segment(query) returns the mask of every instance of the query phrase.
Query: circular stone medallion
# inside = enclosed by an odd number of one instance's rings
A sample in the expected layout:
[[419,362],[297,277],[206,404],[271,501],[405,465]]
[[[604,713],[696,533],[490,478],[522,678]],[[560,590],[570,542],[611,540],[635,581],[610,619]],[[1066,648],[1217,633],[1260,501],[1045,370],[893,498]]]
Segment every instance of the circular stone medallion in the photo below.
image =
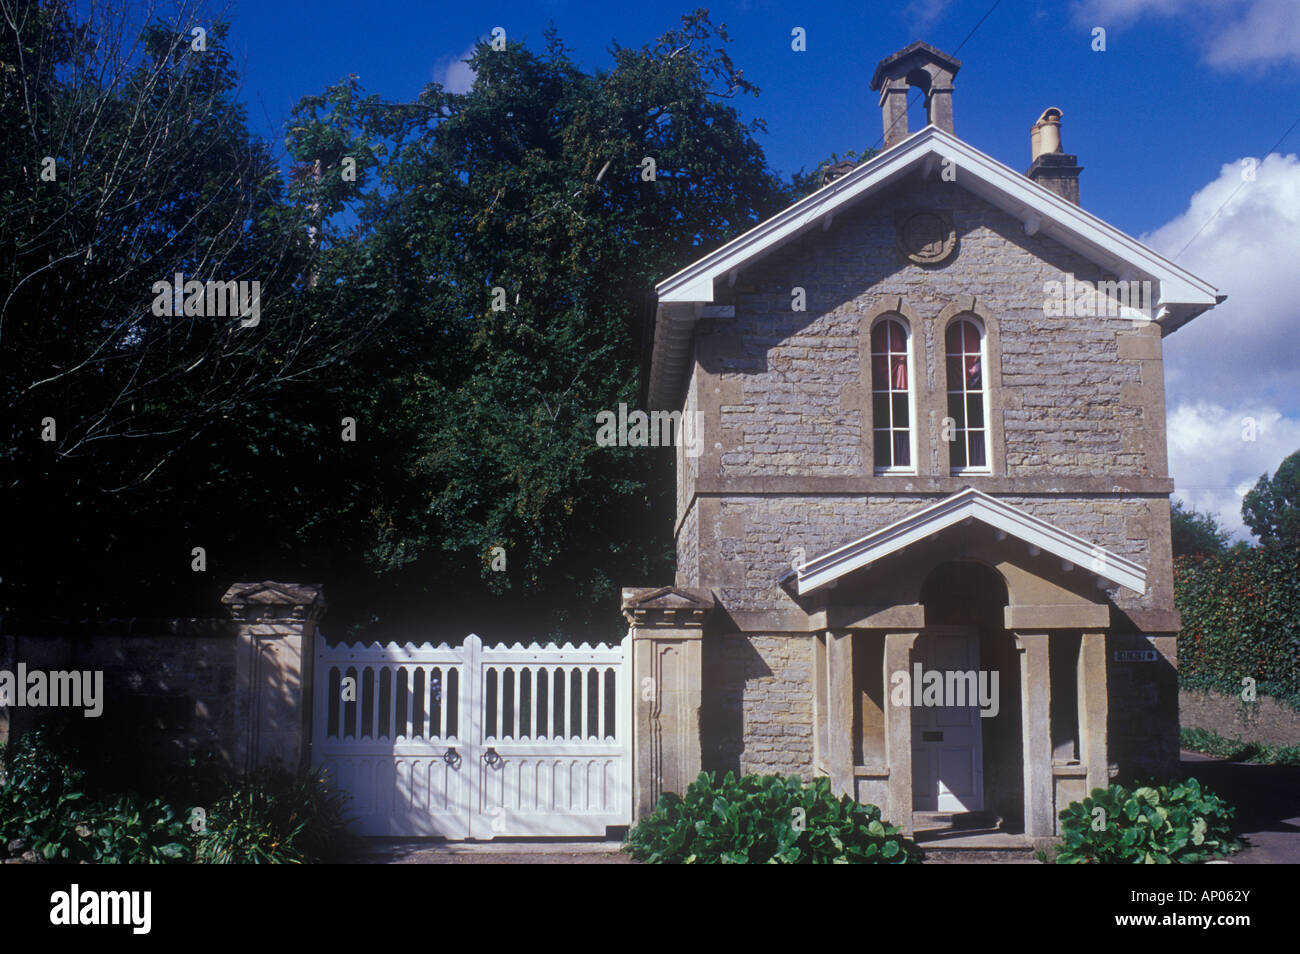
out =
[[955,246],[955,231],[949,218],[941,213],[926,210],[910,213],[900,218],[897,224],[898,247],[909,260],[922,264],[931,264],[943,261],[951,254]]

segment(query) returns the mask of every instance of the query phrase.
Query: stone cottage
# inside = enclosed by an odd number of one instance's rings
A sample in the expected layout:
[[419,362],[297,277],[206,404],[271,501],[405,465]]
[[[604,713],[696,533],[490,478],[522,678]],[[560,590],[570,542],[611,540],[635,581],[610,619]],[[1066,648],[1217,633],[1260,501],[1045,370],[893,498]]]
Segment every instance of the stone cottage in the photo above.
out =
[[[663,790],[683,791],[701,768],[828,777],[834,789],[875,805],[908,832],[950,826],[1050,838],[1060,809],[1114,777],[1170,772],[1177,761],[1176,613],[1173,602],[1162,338],[1223,300],[1214,287],[1080,208],[1078,159],[1062,151],[1059,109],[1047,109],[1032,128],[1029,168],[1022,174],[979,151],[954,133],[954,80],[961,62],[920,41],[880,61],[870,82],[883,112],[884,150],[795,204],[659,283],[647,404],[695,422],[697,449],[677,451],[676,578],[670,587],[625,589],[622,609],[633,627],[635,812],[647,813]],[[924,97],[928,125],[908,130],[906,100],[914,89]]]

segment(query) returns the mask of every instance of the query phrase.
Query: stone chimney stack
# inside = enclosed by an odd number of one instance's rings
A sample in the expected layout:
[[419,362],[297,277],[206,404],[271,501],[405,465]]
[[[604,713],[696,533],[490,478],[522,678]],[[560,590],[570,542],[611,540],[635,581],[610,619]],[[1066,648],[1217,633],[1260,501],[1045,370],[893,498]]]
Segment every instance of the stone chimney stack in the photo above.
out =
[[1080,205],[1079,176],[1083,168],[1077,164],[1077,155],[1062,153],[1060,129],[1061,110],[1055,107],[1046,109],[1031,129],[1031,165],[1026,173],[1027,177],[1076,205]]
[[879,62],[870,84],[870,90],[879,91],[884,131],[884,148],[889,148],[908,138],[907,99],[911,88],[915,86],[923,95],[928,123],[954,135],[952,95],[954,78],[961,65],[960,61],[921,41],[916,41]]

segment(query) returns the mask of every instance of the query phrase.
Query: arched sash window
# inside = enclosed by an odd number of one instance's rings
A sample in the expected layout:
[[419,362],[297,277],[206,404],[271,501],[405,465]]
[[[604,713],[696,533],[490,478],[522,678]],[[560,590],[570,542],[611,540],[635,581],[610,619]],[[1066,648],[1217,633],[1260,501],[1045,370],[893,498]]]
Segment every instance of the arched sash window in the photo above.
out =
[[987,388],[985,334],[982,325],[973,318],[959,318],[949,325],[946,335],[946,362],[948,413],[953,422],[950,445],[950,463],[952,472],[985,472],[989,470]]
[[897,318],[885,317],[876,322],[871,331],[874,465],[876,472],[914,472],[912,374],[910,355],[910,332],[906,324]]

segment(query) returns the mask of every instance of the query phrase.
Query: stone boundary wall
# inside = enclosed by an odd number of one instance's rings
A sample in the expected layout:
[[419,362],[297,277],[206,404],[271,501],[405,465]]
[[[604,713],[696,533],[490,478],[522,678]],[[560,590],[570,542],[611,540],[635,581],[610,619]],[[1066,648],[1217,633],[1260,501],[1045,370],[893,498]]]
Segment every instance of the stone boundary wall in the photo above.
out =
[[1179,711],[1181,727],[1212,731],[1225,738],[1273,745],[1292,746],[1300,744],[1300,712],[1268,696],[1260,695],[1254,703],[1243,702],[1239,697],[1204,691],[1179,689]]
[[70,714],[97,734],[106,730],[135,756],[151,757],[166,765],[209,750],[228,760],[235,740],[234,705],[238,625],[231,619],[137,619],[96,621],[0,618],[0,669],[16,674],[20,663],[28,670],[102,672],[102,712],[89,718],[78,709],[43,706],[0,706],[0,743],[10,742],[49,719]]
[[[68,686],[72,674],[88,674],[95,716],[86,715],[87,705],[34,704],[16,696],[0,708],[0,742],[7,743],[54,717],[70,716],[76,726],[85,725],[85,741],[112,748],[113,756],[153,772],[183,763],[188,756],[215,755],[226,767],[241,773],[275,760],[290,767],[304,767],[310,762],[312,671],[317,623],[326,606],[320,585],[267,582],[233,584],[221,599],[228,619],[127,619],[91,621],[0,617],[0,671],[6,688],[37,671]],[[86,682],[85,676],[75,680],[78,693]]]

